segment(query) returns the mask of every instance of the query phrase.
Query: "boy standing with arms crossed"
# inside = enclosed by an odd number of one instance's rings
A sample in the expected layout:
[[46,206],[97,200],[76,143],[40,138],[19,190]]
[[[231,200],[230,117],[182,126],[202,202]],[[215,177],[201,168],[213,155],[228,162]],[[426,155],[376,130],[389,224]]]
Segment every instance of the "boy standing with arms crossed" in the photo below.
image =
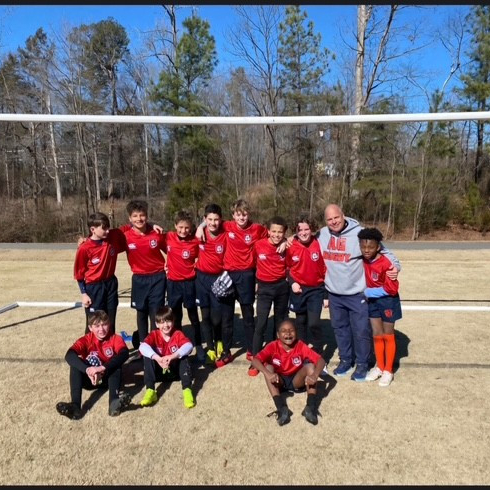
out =
[[90,231],[90,237],[81,244],[77,249],[74,266],[74,277],[78,283],[82,297],[81,301],[86,313],[86,326],[85,333],[89,333],[88,321],[89,315],[97,310],[104,310],[108,315],[111,328],[115,333],[115,321],[118,303],[118,282],[115,272],[118,254],[126,250],[126,239],[121,229],[110,229],[109,218],[103,213],[97,212],[90,215],[87,223]]

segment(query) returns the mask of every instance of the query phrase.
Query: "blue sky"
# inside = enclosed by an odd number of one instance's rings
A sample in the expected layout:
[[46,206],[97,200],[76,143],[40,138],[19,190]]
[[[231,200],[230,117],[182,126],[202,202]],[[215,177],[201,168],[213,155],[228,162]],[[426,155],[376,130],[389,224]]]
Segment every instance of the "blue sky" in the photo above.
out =
[[[52,31],[57,31],[64,22],[74,26],[83,23],[91,23],[112,17],[125,27],[131,40],[130,50],[136,49],[141,33],[152,29],[158,19],[165,15],[162,5],[90,5],[86,6],[74,5],[32,5],[10,6],[2,5],[0,9],[0,57],[9,51],[15,51],[19,46],[23,46],[28,36],[34,34],[39,27],[43,27],[48,34]],[[324,45],[334,52],[347,51],[342,40],[341,32],[352,40],[354,31],[357,5],[301,5],[308,13],[308,18],[314,22],[316,32],[321,32]],[[216,38],[218,56],[225,67],[232,60],[226,51],[223,33],[234,23],[233,5],[203,5],[196,2],[197,10],[200,16],[210,22],[212,35]],[[404,22],[408,25],[413,26],[427,22],[436,28],[442,24],[448,16],[456,12],[468,12],[470,5],[425,5],[418,8],[403,9]],[[447,54],[435,45],[420,55],[418,62],[421,67],[433,70],[431,82],[435,87],[440,86],[448,72],[449,62]],[[192,5],[182,5],[178,14],[180,21],[192,13]],[[340,59],[332,65],[332,75],[340,77]]]

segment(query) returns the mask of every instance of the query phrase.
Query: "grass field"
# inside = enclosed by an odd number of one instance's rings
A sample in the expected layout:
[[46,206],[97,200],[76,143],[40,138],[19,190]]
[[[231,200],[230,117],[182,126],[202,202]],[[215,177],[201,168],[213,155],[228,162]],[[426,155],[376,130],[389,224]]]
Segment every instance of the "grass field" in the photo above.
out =
[[[3,379],[0,385],[1,485],[460,485],[490,485],[490,471],[487,460],[490,449],[490,311],[417,311],[409,306],[489,306],[490,250],[395,250],[404,268],[399,277],[404,318],[396,324],[399,368],[390,388],[329,377],[321,384],[320,424],[310,426],[301,415],[306,395],[297,394],[287,400],[293,413],[291,423],[280,428],[270,413],[275,409],[261,376],[248,378],[246,357],[240,346],[241,326],[237,316],[235,362],[217,371],[194,363],[197,406],[191,410],[183,408],[180,383],[159,385],[160,401],[150,409],[138,407],[144,392],[142,362],[128,362],[124,376],[124,389],[134,397],[129,410],[114,418],[107,416],[108,394],[104,391],[99,398],[83,393],[89,409],[81,421],[71,421],[57,414],[55,402],[69,399],[68,367],[63,358],[69,345],[84,332],[84,314],[81,308],[49,307],[18,307],[0,315],[0,365]],[[0,250],[0,275],[3,286],[0,307],[18,301],[80,301],[72,271],[74,251]],[[325,357],[330,373],[339,360],[327,310],[322,314],[325,336]],[[129,302],[130,272],[124,256],[120,256],[117,272],[121,303]],[[131,333],[135,328],[135,312],[129,308],[118,309],[117,329]]]

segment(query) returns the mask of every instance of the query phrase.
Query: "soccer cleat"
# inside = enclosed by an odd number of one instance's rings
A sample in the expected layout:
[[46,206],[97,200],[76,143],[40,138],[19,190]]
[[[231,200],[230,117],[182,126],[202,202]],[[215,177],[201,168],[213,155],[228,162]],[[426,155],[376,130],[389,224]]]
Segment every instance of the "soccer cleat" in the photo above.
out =
[[249,351],[247,351],[246,356],[246,360],[250,362],[252,361],[253,357],[252,353]]
[[216,360],[217,360],[217,355],[215,351],[211,349],[210,349],[206,351],[206,363],[214,365]]
[[366,381],[367,371],[367,367],[365,366],[361,366],[357,365],[355,370],[353,374],[351,376],[351,380],[353,380],[357,382],[362,382]]
[[148,387],[143,398],[140,403],[141,406],[144,407],[150,406],[156,403],[158,399],[158,394],[157,396],[156,390],[149,388]]
[[250,365],[248,369],[248,376],[253,377],[257,376],[259,374],[259,370],[257,369],[252,365]]
[[378,379],[382,374],[382,370],[375,366],[370,370],[366,376],[366,381],[374,381]]
[[306,405],[302,412],[302,414],[308,422],[314,425],[317,425],[318,421],[318,417],[315,409],[314,409],[308,405]]
[[189,409],[194,407],[196,405],[194,397],[192,392],[190,388],[187,388],[183,389],[183,396],[184,406]]
[[378,385],[382,387],[388,387],[391,383],[393,379],[393,373],[387,371],[383,371],[380,379]]
[[217,358],[220,358],[222,354],[224,349],[223,346],[223,342],[220,340],[219,339],[216,343],[216,354]]
[[351,363],[351,362],[341,360],[336,368],[334,369],[333,374],[338,377],[343,377],[347,375],[352,371],[353,367]]
[[60,415],[66,416],[68,418],[72,420],[78,420],[82,418],[82,412],[80,408],[76,404],[72,402],[60,402],[56,404],[56,409]]
[[220,358],[216,360],[215,365],[219,368],[223,367],[233,361],[233,357],[231,353],[229,352],[227,353],[223,352]]
[[202,346],[200,345],[199,344],[196,348],[196,356],[199,363],[204,363],[206,359],[206,354]]
[[290,415],[288,407],[285,405],[283,406],[277,410],[277,422],[279,426],[282,426],[290,422]]
[[130,404],[131,400],[131,396],[127,393],[121,393],[118,398],[111,401],[109,405],[109,416],[119,416],[122,411]]

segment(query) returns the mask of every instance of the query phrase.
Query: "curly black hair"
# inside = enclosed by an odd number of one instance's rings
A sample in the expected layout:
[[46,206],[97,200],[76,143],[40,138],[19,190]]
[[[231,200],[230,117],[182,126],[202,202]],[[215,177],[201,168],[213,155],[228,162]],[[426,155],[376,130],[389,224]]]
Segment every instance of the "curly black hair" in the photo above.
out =
[[379,243],[383,240],[383,236],[381,232],[381,231],[376,228],[363,228],[358,234],[358,238],[360,239],[369,240],[373,240]]

